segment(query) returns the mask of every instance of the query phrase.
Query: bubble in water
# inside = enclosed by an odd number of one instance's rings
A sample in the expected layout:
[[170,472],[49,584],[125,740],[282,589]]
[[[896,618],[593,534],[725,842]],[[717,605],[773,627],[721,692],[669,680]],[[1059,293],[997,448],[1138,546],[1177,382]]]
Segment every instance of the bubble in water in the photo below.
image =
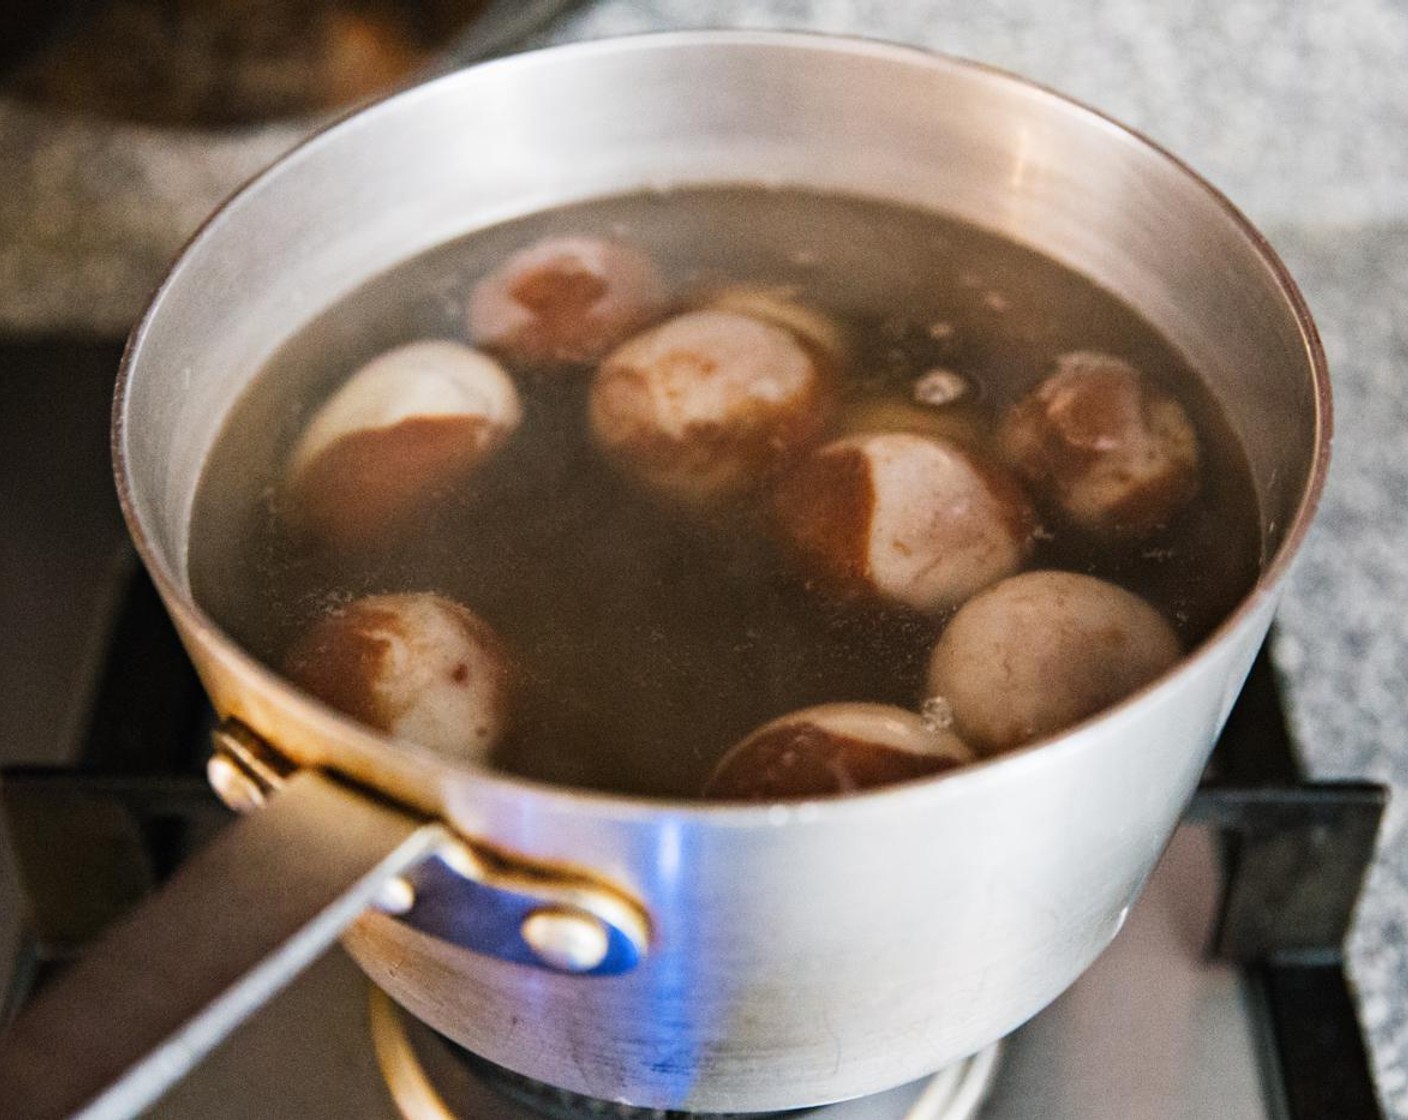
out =
[[952,728],[954,721],[953,705],[945,696],[937,695],[924,699],[920,710],[921,720],[925,729],[931,733],[945,731]]
[[927,371],[915,381],[913,388],[913,396],[916,403],[936,407],[941,407],[955,402],[967,395],[969,388],[967,381],[959,374],[952,370],[937,367]]

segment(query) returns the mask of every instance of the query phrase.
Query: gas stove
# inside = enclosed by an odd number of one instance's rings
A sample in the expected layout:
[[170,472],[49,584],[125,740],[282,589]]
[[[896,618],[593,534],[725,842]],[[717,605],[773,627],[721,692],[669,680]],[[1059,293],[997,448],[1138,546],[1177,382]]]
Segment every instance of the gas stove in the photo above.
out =
[[[1341,947],[1377,832],[1385,794],[1374,784],[1305,782],[1286,731],[1274,669],[1262,654],[1183,825],[1115,943],[1071,990],[1001,1044],[929,1079],[859,1100],[803,1111],[816,1120],[1184,1120],[1207,1117],[1366,1120],[1380,1116],[1342,966]],[[4,400],[0,421],[6,485],[15,487],[0,513],[9,579],[0,608],[0,649],[12,703],[0,726],[0,815],[21,917],[4,1011],[12,1014],[97,932],[146,894],[229,819],[201,777],[214,719],[154,591],[124,545],[105,464],[106,397],[117,355],[113,345],[52,342],[0,345]],[[675,1115],[580,1098],[534,1083],[460,1050],[396,1008],[336,949],[280,994],[148,1114],[160,1118],[335,1117],[484,1120]],[[47,696],[24,683],[47,673]]]

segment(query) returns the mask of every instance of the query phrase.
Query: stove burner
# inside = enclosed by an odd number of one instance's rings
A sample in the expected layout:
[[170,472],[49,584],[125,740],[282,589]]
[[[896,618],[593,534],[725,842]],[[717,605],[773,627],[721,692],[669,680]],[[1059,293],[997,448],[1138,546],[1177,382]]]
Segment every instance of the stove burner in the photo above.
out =
[[896,1101],[877,1102],[873,1114],[862,1101],[784,1113],[718,1114],[644,1108],[592,1098],[538,1082],[497,1065],[446,1040],[401,1009],[381,990],[371,987],[369,1015],[372,1040],[378,1064],[396,1106],[404,1120],[680,1120],[762,1120],[766,1117],[803,1116],[822,1120],[834,1114],[840,1120],[922,1120],[973,1120],[989,1092],[997,1066],[1000,1046],[995,1045],[912,1086]]

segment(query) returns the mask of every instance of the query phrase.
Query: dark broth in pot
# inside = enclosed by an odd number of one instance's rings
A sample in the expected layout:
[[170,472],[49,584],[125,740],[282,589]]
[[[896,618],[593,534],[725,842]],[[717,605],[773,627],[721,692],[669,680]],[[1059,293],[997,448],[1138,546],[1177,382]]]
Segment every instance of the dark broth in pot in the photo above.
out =
[[1157,606],[1190,650],[1234,607],[1256,578],[1261,558],[1259,519],[1248,467],[1210,391],[1175,349],[1117,297],[1035,252],[965,224],[901,206],[792,190],[718,188],[642,194],[566,207],[477,232],[381,275],[309,323],[275,355],[234,408],[210,454],[195,502],[189,560],[195,598],[237,641],[277,668],[291,642],[332,605],[380,591],[434,591],[469,607],[493,626],[511,652],[516,679],[510,726],[492,758],[507,771],[557,783],[645,795],[694,796],[724,751],[759,725],[797,708],[840,700],[878,701],[916,709],[923,698],[927,660],[944,619],[822,597],[782,556],[756,500],[706,516],[673,507],[605,460],[586,421],[591,370],[545,375],[509,368],[522,400],[523,422],[503,449],[406,531],[358,551],[312,547],[283,530],[279,484],[290,449],[318,405],[360,365],[393,346],[424,338],[465,339],[465,301],[474,283],[513,253],[547,235],[607,237],[639,246],[656,257],[677,307],[710,285],[740,282],[779,286],[846,325],[853,347],[841,388],[844,399],[911,400],[915,377],[937,366],[963,375],[981,414],[995,416],[1048,375],[1058,354],[1089,350],[1118,355],[1180,400],[1199,431],[1202,481],[1197,500],[1155,535],[1129,545],[1096,545],[1084,534],[1042,529],[1027,567],[1087,572],[1122,585]]

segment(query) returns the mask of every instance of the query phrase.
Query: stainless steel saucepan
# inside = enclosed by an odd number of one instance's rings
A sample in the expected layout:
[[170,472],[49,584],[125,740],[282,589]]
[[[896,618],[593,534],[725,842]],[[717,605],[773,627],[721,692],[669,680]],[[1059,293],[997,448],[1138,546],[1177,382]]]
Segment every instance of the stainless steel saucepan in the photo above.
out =
[[[1265,242],[1226,200],[1166,153],[1099,114],[1001,72],[901,47],[786,34],[695,33],[574,45],[488,63],[407,92],[340,123],[292,153],[229,202],[189,245],[132,338],[120,380],[113,433],[118,480],[130,529],[225,725],[211,773],[227,799],[265,807],[241,820],[15,1024],[0,1055],[0,1096],[7,1116],[120,1115],[139,1109],[338,934],[376,983],[429,1025],[496,1063],[572,1091],[648,1107],[744,1112],[810,1105],[873,1092],[940,1068],[1009,1032],[1064,990],[1113,938],[1175,826],[1260,641],[1324,480],[1329,448],[1329,385],[1315,330],[1292,281]],[[444,760],[405,742],[389,741],[298,692],[235,645],[192,600],[186,572],[192,504],[202,465],[230,408],[269,356],[311,317],[386,268],[468,231],[549,206],[663,184],[792,184],[924,206],[975,223],[1052,256],[1127,299],[1207,376],[1248,453],[1260,502],[1266,562],[1258,585],[1209,640],[1155,684],[1055,739],[941,778],[848,798],[769,807],[666,803],[556,789]]]

